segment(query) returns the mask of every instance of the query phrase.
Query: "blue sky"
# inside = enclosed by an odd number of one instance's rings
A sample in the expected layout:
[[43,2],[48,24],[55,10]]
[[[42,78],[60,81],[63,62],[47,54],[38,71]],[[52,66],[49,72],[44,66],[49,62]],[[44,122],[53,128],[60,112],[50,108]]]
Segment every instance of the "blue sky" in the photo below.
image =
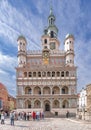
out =
[[49,14],[50,6],[50,1],[52,1],[52,5],[54,14],[56,18],[56,24],[59,30],[59,32],[58,37],[61,43],[60,49],[63,50],[64,48],[64,41],[66,34],[70,33],[74,35],[75,39],[75,63],[78,68],[77,71],[78,80],[77,81],[77,85],[78,93],[84,86],[84,89],[87,84],[91,83],[91,71],[90,73],[91,67],[91,1],[89,0],[0,0],[0,82],[1,82],[7,87],[8,91],[11,95],[16,95],[16,72],[15,68],[17,65],[17,39],[19,35],[23,35],[27,38],[28,45],[27,49],[30,50],[40,50],[41,48],[41,37],[43,33],[43,31],[45,27],[48,23],[47,19]]

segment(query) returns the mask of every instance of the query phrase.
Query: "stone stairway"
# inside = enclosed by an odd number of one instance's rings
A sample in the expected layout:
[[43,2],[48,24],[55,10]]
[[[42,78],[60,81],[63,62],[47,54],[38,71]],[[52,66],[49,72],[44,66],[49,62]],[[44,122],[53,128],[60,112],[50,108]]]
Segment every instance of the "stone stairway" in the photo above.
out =
[[49,118],[54,117],[54,114],[53,113],[49,111],[45,111],[44,113],[45,117]]

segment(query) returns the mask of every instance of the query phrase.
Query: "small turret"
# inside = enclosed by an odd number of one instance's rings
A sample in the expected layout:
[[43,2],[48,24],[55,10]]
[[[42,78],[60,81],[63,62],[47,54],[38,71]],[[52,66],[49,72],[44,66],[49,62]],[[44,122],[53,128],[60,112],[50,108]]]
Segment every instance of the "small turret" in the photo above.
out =
[[18,63],[19,67],[23,67],[24,65],[25,63],[26,65],[26,50],[27,42],[24,36],[19,36],[17,40],[18,46]]
[[66,58],[66,65],[73,66],[74,64],[74,36],[71,34],[67,34],[65,38],[65,44],[64,42],[65,46]]

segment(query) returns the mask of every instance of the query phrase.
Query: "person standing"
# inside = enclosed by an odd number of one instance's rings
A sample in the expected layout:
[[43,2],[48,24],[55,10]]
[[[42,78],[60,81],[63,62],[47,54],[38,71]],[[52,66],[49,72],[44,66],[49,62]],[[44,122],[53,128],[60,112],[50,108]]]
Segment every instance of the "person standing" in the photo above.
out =
[[1,114],[1,124],[2,124],[6,123],[4,122],[5,120],[5,116],[3,111]]
[[10,115],[10,122],[11,120],[10,124],[13,125],[14,125],[14,112],[11,112]]
[[69,111],[66,112],[66,116],[68,119],[69,115]]

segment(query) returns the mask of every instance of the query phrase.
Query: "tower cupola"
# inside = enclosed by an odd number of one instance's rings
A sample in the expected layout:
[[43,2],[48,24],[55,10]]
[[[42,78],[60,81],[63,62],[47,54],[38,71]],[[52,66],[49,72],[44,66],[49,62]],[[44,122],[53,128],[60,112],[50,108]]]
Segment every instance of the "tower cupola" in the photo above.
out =
[[55,24],[55,17],[53,13],[52,6],[50,9],[50,14],[48,18],[48,23],[47,34],[52,38],[57,38],[58,32],[58,30]]

